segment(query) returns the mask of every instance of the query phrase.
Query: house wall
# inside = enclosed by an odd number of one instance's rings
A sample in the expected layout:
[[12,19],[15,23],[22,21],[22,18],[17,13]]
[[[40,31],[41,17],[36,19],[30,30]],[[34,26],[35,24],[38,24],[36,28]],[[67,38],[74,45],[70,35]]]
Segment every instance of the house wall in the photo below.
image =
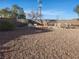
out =
[[59,24],[59,23],[63,25],[64,24],[69,24],[75,26],[79,26],[79,21],[77,20],[65,20],[61,21],[62,20],[58,21],[53,21],[49,22],[49,27],[51,25],[55,26],[53,25]]

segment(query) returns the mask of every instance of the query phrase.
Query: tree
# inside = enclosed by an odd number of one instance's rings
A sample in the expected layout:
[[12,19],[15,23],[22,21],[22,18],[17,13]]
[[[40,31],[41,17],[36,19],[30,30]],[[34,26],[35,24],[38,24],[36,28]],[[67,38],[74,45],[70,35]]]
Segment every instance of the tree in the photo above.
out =
[[23,8],[22,8],[17,5],[13,5],[11,9],[12,13],[15,18],[21,18],[25,19],[26,18]]
[[13,5],[11,9],[9,8],[5,8],[0,10],[0,16],[4,18],[17,18],[22,19],[26,19],[26,16],[24,12],[23,8],[22,8],[17,5]]
[[5,18],[9,18],[11,14],[9,13],[11,12],[6,9],[1,9],[0,11],[0,15]]
[[17,12],[18,6],[17,5],[13,5],[11,9],[12,15],[14,18],[17,18]]
[[79,5],[77,5],[74,11],[78,14],[79,17]]

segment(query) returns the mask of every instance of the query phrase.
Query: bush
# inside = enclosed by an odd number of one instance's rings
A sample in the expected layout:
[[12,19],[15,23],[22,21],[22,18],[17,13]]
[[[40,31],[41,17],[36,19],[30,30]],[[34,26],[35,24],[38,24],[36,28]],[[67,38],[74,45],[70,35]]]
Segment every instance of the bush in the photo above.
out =
[[6,21],[2,22],[0,24],[0,30],[3,31],[10,30],[14,30],[16,27],[13,23]]
[[24,27],[29,25],[26,23],[21,23],[16,26],[20,27]]

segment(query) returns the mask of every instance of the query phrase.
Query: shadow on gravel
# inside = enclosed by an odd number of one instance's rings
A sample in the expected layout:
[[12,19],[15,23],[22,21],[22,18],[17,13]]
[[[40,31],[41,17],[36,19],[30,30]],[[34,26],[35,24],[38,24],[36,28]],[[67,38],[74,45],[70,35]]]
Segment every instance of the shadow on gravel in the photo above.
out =
[[[2,45],[8,42],[10,42],[10,41],[15,39],[21,36],[26,35],[30,35],[40,33],[49,32],[51,31],[45,28],[44,29],[38,28],[27,27],[25,28],[19,28],[13,31],[0,31],[0,59],[5,59],[4,56],[5,58],[4,54],[7,53],[9,52],[7,51],[11,48],[9,47],[3,47]],[[10,50],[10,52],[11,52],[11,51]]]
[[11,40],[13,40],[21,36],[26,35],[30,35],[40,33],[49,32],[50,30],[43,28],[45,29],[37,28],[28,27],[24,28],[20,28],[16,30],[12,31],[4,31],[0,32],[0,45],[2,45],[10,41]]

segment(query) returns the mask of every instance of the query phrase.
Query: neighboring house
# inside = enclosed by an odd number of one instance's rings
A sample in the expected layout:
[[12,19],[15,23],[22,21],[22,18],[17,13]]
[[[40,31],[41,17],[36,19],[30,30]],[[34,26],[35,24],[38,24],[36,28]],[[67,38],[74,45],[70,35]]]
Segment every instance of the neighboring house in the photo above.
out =
[[50,21],[48,22],[49,26],[50,26],[61,27],[59,28],[64,27],[78,27],[79,25],[79,20],[73,19],[75,20],[62,20]]
[[0,18],[11,18],[12,14],[11,12],[7,11],[5,13],[1,13],[0,11]]

